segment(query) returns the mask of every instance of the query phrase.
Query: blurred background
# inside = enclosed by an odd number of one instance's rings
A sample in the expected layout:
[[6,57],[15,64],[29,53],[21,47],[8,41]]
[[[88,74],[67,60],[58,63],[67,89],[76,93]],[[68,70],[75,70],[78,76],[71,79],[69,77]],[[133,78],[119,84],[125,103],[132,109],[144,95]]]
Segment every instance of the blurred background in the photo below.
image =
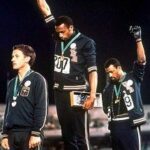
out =
[[[149,65],[150,49],[150,11],[149,6],[150,2],[147,0],[138,0],[140,1],[132,0],[133,1],[127,0],[123,1],[117,0],[88,0],[84,1],[78,0],[47,0],[51,7],[53,13],[56,17],[60,15],[67,15],[73,18],[75,26],[84,34],[92,38],[96,41],[97,51],[97,61],[99,76],[99,80],[98,91],[101,91],[103,89],[105,82],[105,76],[103,66],[105,60],[110,57],[116,57],[120,60],[122,64],[124,69],[128,71],[132,69],[132,64],[136,57],[136,53],[135,44],[128,31],[130,25],[140,25],[142,28],[142,35],[146,53],[147,55],[147,66],[145,75],[142,87],[143,97],[143,101],[146,105],[150,103],[150,91],[149,93],[150,85],[149,79],[150,73]],[[12,46],[16,44],[22,43],[31,45],[36,50],[37,54],[37,58],[36,63],[33,69],[34,69],[40,72],[45,76],[48,81],[49,85],[50,103],[54,103],[52,91],[52,83],[53,73],[52,69],[53,65],[53,50],[54,43],[51,36],[48,32],[44,22],[42,16],[39,11],[35,0],[6,0],[1,0],[0,11],[0,80],[0,103],[4,103],[7,79],[8,81],[14,74],[11,69],[10,59],[11,54]]]
[[[56,17],[60,15],[67,15],[73,18],[75,26],[79,29],[79,31],[95,40],[97,49],[97,60],[99,79],[98,92],[101,92],[104,87],[105,83],[105,75],[103,67],[104,61],[110,57],[114,57],[118,58],[121,62],[125,71],[131,71],[133,62],[136,58],[136,54],[135,43],[133,39],[130,35],[128,30],[130,25],[137,25],[141,26],[142,30],[142,37],[147,57],[147,65],[143,83],[142,86],[142,92],[143,102],[148,113],[146,114],[149,119],[150,117],[149,109],[150,99],[150,91],[149,93],[150,85],[149,79],[150,75],[150,62],[149,64],[150,52],[150,9],[149,10],[150,0],[121,0],[85,0],[87,1],[79,0],[47,0],[51,7],[53,13]],[[12,46],[16,44],[28,44],[32,46],[36,51],[37,55],[36,63],[33,68],[38,71],[45,76],[48,82],[49,88],[49,94],[50,104],[54,105],[53,91],[52,89],[53,81],[52,83],[53,75],[53,57],[54,43],[46,27],[42,16],[37,7],[36,0],[1,0],[0,9],[0,103],[3,107],[5,103],[5,96],[7,83],[16,73],[12,71],[10,62],[11,56]]]

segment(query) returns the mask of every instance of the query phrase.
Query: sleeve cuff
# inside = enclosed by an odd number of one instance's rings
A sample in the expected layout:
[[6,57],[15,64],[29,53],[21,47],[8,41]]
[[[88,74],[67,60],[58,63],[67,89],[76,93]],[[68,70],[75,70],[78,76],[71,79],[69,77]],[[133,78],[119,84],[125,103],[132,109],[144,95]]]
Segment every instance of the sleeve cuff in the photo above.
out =
[[45,17],[45,22],[48,23],[55,19],[53,15],[48,15],[50,16]]
[[42,133],[37,131],[33,131],[32,130],[31,135],[36,136],[40,136],[41,134]]
[[140,39],[136,39],[136,43],[141,42],[142,41],[141,37]]
[[5,138],[9,137],[8,136],[8,134],[2,134],[2,139]]
[[88,72],[98,71],[97,70],[97,66],[92,66],[88,68]]

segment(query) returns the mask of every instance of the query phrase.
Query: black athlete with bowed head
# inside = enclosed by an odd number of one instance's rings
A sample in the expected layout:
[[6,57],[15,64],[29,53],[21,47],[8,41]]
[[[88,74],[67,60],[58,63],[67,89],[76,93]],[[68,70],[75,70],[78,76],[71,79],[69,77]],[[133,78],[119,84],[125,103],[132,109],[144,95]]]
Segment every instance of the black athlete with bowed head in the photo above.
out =
[[108,80],[103,92],[103,104],[104,112],[108,115],[109,123],[109,128],[111,132],[112,146],[113,150],[141,150],[141,144],[140,127],[144,122],[145,124],[144,112],[140,90],[143,79],[145,69],[146,59],[145,52],[142,41],[141,34],[141,27],[137,26],[131,26],[129,30],[135,39],[136,45],[137,56],[137,60],[134,62],[133,69],[131,72],[127,73],[123,70],[121,65],[118,59],[115,58],[111,58],[106,61],[104,65],[105,70]]

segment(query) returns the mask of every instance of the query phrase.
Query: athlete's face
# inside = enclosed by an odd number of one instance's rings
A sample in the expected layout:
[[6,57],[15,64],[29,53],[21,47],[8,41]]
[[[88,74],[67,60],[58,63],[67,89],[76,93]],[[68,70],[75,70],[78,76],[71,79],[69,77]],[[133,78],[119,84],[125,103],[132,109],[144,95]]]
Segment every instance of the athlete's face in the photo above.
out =
[[121,77],[121,69],[122,71],[121,66],[116,67],[113,65],[111,65],[107,68],[105,68],[105,71],[111,81],[114,82],[119,81]]
[[30,58],[30,57],[24,55],[23,52],[18,49],[15,49],[14,51],[13,49],[11,61],[12,62],[12,66],[14,70],[18,70],[24,68],[27,63],[28,65]]
[[55,30],[57,34],[58,33],[59,38],[62,40],[64,40],[64,41],[69,39],[73,33],[74,31],[73,30],[73,26],[72,25],[68,26],[70,27],[66,26],[64,23],[58,26],[55,26]]

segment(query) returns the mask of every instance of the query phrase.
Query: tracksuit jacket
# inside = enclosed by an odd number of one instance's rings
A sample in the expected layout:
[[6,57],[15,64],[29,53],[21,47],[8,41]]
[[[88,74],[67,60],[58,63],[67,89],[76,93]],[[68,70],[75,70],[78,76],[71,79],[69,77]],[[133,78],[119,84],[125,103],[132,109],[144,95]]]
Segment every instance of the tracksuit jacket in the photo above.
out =
[[[54,71],[54,87],[55,89],[68,90],[86,90],[88,85],[88,84],[85,78],[86,76],[85,72],[89,73],[93,71],[97,71],[96,60],[96,56],[95,43],[93,40],[79,32],[80,31],[75,30],[75,32],[69,40],[70,41],[63,41],[64,43],[64,47],[76,36],[78,36],[69,46],[64,53],[63,62],[61,59],[61,40],[57,38],[56,42],[55,42]],[[48,16],[45,20],[49,29],[51,29],[50,30],[52,34],[54,30],[55,20],[53,16]]]
[[[143,79],[144,74],[145,66],[144,64],[139,64],[136,62],[135,62],[133,67],[133,71],[129,73],[126,74],[125,78],[122,82],[121,90],[123,97],[124,102],[130,119],[131,125],[135,126],[143,124],[146,121],[144,117],[144,111],[142,101],[141,92],[140,87],[141,89],[141,83]],[[108,110],[111,106],[111,102],[113,98],[114,89],[113,88],[113,84],[109,83],[104,89],[103,94],[103,99],[104,111],[107,115],[108,114]]]
[[6,97],[6,103],[7,103],[5,112],[3,128],[2,135],[3,137],[7,137],[10,130],[27,130],[31,131],[31,134],[36,136],[40,136],[44,127],[45,122],[46,120],[48,103],[47,84],[45,78],[40,74],[36,72],[32,71],[29,75],[25,77],[18,87],[18,95],[16,101],[17,102],[15,106],[12,105],[13,101],[13,93],[15,81],[16,77],[11,80],[10,81],[8,85]]

